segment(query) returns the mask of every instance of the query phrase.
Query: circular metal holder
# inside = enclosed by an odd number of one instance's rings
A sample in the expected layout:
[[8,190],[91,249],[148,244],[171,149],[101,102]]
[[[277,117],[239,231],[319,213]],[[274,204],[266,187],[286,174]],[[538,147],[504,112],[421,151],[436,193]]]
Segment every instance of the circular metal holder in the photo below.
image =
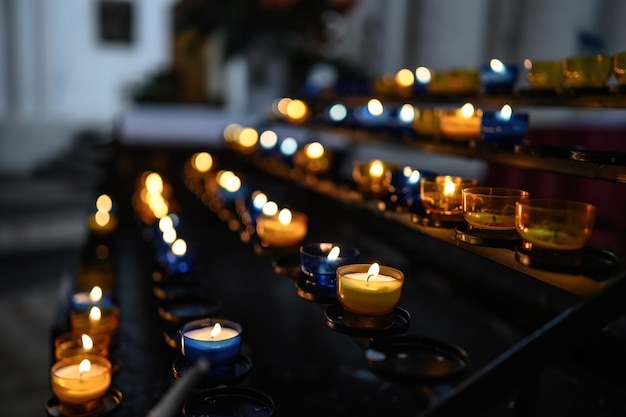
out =
[[276,274],[296,279],[301,275],[301,269],[300,264],[299,253],[295,252],[288,252],[281,256],[278,256],[273,259],[272,262],[273,267]]
[[396,308],[389,318],[390,321],[388,326],[376,327],[354,327],[346,323],[344,316],[345,312],[340,304],[333,304],[325,309],[325,317],[327,326],[337,331],[353,337],[370,338],[392,335],[403,333],[408,330],[410,323],[410,315],[408,311],[400,307]]
[[588,247],[584,247],[579,250],[572,250],[564,251],[533,248],[529,250],[525,249],[520,246],[515,246],[515,252],[516,260],[520,263],[526,266],[539,269],[554,271],[577,273],[586,273],[596,276],[608,273],[615,271],[620,263],[619,257],[610,251]]
[[482,246],[512,248],[520,241],[520,237],[515,230],[498,230],[480,229],[472,227],[466,223],[455,227],[455,236],[457,240],[470,244]]
[[[252,361],[250,357],[241,353],[236,359],[234,364],[228,367],[212,368],[209,373],[201,383],[201,388],[210,388],[222,385],[234,385],[240,383],[248,377],[252,369]],[[192,364],[182,355],[174,361],[172,366],[173,374],[176,379],[180,378],[189,370]]]
[[453,344],[421,336],[407,335],[401,335],[377,339],[371,342],[365,350],[365,356],[368,368],[374,372],[387,377],[405,382],[424,384],[430,384],[441,383],[461,374],[467,368],[468,356],[463,349]]
[[306,300],[322,304],[333,304],[337,302],[336,289],[335,287],[321,286],[309,281],[304,274],[300,274],[300,278],[295,282],[296,292],[299,297]]
[[249,388],[227,387],[225,388],[214,388],[200,391],[187,400],[183,407],[182,414],[186,417],[194,417],[218,415],[229,416],[268,417],[273,415],[275,406],[273,400],[267,395],[262,392]]
[[62,406],[58,397],[53,396],[47,401],[46,406],[47,415],[51,417],[95,417],[104,416],[112,412],[118,408],[122,401],[123,396],[121,392],[115,388],[110,387],[105,394],[96,408],[87,413],[73,414],[64,409],[62,413]]

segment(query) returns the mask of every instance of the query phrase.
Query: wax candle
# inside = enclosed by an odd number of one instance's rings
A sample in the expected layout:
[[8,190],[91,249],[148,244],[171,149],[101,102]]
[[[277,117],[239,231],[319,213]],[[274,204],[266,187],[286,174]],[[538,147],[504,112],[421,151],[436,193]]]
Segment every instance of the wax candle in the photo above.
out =
[[96,334],[105,333],[112,336],[117,330],[119,322],[119,309],[115,306],[106,308],[102,308],[95,306],[88,310],[76,310],[70,312],[70,321],[72,330],[84,332],[88,334]]
[[485,93],[511,93],[517,79],[519,70],[517,65],[509,64],[505,64],[498,59],[495,58],[490,60],[489,64],[482,67],[480,74],[480,79]]
[[465,179],[460,177],[450,176],[438,176],[433,178],[424,178],[420,183],[420,196],[422,205],[425,207],[428,213],[436,215],[445,216],[451,220],[456,220],[457,217],[462,220],[463,211],[462,204],[462,190],[466,188],[477,186],[477,181],[472,179]]
[[207,359],[213,368],[220,367],[229,366],[235,361],[241,350],[241,335],[242,329],[241,325],[232,321],[223,319],[206,318],[189,322],[182,326],[180,330],[181,340],[181,349],[183,354],[188,361],[194,362],[201,358]]
[[353,178],[357,185],[358,190],[367,195],[383,195],[388,194],[392,176],[392,172],[398,169],[398,165],[394,163],[384,162],[378,159],[367,162],[359,162],[354,165],[352,174]]
[[91,355],[77,356],[64,359],[55,363],[51,368],[51,381],[53,392],[59,399],[62,404],[81,405],[96,401],[102,398],[110,387],[111,379],[111,363],[105,358],[101,356]]
[[519,144],[521,140],[528,130],[529,118],[528,114],[519,112],[513,113],[512,109],[509,104],[505,104],[500,111],[495,112],[489,111],[484,111],[481,120],[481,140],[485,143],[514,144]]
[[439,117],[441,134],[451,139],[459,139],[463,140],[476,138],[480,137],[482,113],[482,110],[476,108],[470,103],[465,103],[461,108],[453,110],[445,109],[441,110]]
[[360,252],[357,248],[347,245],[336,243],[326,243],[311,243],[300,247],[300,264],[302,272],[308,277],[307,282],[324,287],[336,287],[336,269],[341,266],[355,263],[358,259]]
[[111,307],[114,305],[113,300],[110,294],[104,293],[101,287],[96,285],[88,292],[79,292],[72,295],[71,300],[71,308],[75,310],[87,310],[94,306],[103,307]]
[[62,333],[54,339],[55,351],[55,358],[59,360],[70,357],[89,354],[107,357],[109,352],[110,338],[107,334],[89,334],[78,331],[70,331]]
[[347,310],[354,313],[373,316],[389,314],[394,311],[400,299],[405,274],[394,268],[379,265],[375,263],[371,265],[361,264],[345,265],[337,269],[337,295],[342,306]]
[[264,246],[281,248],[297,246],[306,236],[308,229],[308,216],[300,212],[293,212],[288,209],[283,209],[275,215],[269,215],[263,214],[257,218],[256,231]]

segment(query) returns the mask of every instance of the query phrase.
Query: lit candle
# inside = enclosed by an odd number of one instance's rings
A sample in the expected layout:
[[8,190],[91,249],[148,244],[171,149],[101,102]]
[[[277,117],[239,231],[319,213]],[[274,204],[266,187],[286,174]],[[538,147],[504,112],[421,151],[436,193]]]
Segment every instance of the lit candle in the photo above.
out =
[[306,236],[308,229],[308,218],[305,213],[297,212],[293,212],[288,209],[283,209],[275,215],[263,214],[257,218],[256,231],[263,245],[271,247],[293,247],[298,245]]
[[87,310],[76,310],[70,312],[70,319],[72,330],[79,331],[89,334],[97,334],[104,333],[112,335],[116,332],[119,322],[119,309],[115,306],[106,308],[102,308],[95,306]]
[[61,334],[55,338],[54,342],[55,348],[55,358],[59,360],[70,357],[88,354],[92,354],[107,357],[109,352],[110,338],[107,334],[94,334],[90,335],[79,331],[70,331]]
[[114,303],[110,294],[105,294],[100,286],[95,286],[88,292],[79,292],[72,295],[71,300],[71,307],[75,310],[87,310],[94,306],[103,307],[111,307]]
[[353,168],[352,176],[357,185],[358,190],[365,194],[372,195],[383,195],[388,193],[393,171],[397,170],[398,168],[397,164],[385,162],[378,160],[374,160],[364,163],[356,163]]
[[428,212],[437,215],[447,216],[452,221],[454,217],[458,217],[462,218],[463,211],[462,206],[462,190],[465,188],[474,187],[478,184],[476,180],[464,179],[460,177],[446,176],[438,176],[434,178],[426,178],[421,181],[420,186],[420,194],[421,202]]
[[524,240],[531,243],[539,248],[555,250],[576,250],[581,248],[587,238],[585,233],[583,231],[563,230],[559,230],[554,228],[530,227],[528,228],[517,229],[519,233]]
[[51,381],[53,392],[59,399],[62,404],[75,405],[85,405],[101,399],[110,387],[111,379],[111,363],[104,357],[93,355],[86,355],[67,358],[57,362],[51,367]]
[[494,112],[484,111],[481,121],[481,138],[484,143],[515,144],[519,143],[528,130],[529,118],[528,113],[513,113],[511,105],[505,104],[500,111]]
[[516,65],[506,64],[496,58],[490,60],[489,64],[482,67],[480,74],[480,79],[485,93],[511,93],[518,76],[519,69]]
[[188,361],[194,362],[201,358],[207,359],[213,368],[227,366],[232,364],[240,353],[241,347],[241,336],[242,328],[240,324],[228,320],[220,319],[206,318],[189,322],[182,326],[180,330],[181,338],[181,349],[183,354]]
[[321,143],[317,142],[313,142],[306,144],[302,150],[296,152],[294,156],[294,163],[308,173],[317,174],[325,172],[330,169],[330,159],[329,154]]
[[348,264],[352,264],[357,261],[360,254],[359,250],[351,246],[334,243],[311,243],[300,247],[300,251],[301,271],[308,277],[307,282],[324,287],[332,287],[333,290],[336,285],[336,269],[341,266]]
[[478,138],[480,134],[482,114],[482,110],[476,108],[470,103],[465,103],[461,108],[454,110],[442,110],[439,117],[440,121],[440,127],[442,134],[450,138],[467,139]]
[[375,263],[371,265],[359,264],[345,265],[337,269],[337,295],[342,306],[347,310],[354,313],[374,316],[392,313],[400,300],[404,277],[402,272],[394,268],[379,265]]
[[517,202],[521,202],[528,201],[530,195],[527,191],[515,189],[495,187],[470,187],[462,190],[463,208],[463,217],[470,226],[481,229],[500,230],[509,230],[513,231],[515,227],[516,215],[515,206]]

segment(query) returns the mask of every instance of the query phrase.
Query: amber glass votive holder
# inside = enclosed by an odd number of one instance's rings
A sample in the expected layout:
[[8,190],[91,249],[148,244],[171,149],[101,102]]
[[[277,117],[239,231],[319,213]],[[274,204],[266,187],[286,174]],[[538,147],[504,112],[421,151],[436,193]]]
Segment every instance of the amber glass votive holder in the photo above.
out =
[[93,334],[104,334],[110,336],[112,341],[114,339],[119,323],[119,308],[115,307],[101,308],[101,315],[99,319],[95,319],[90,315],[92,310],[78,311],[71,311],[70,316],[71,330],[82,332],[92,335]]
[[[89,334],[79,331],[69,331],[63,333],[56,337],[54,341],[55,351],[55,356],[56,360],[60,360],[74,356],[90,354],[106,357],[108,357],[111,338],[110,336],[104,333],[96,334]],[[83,343],[83,335],[87,335],[91,338],[93,345],[92,347],[86,347]]]
[[516,203],[528,201],[530,197],[529,192],[522,190],[509,188],[491,187],[472,187],[462,189],[463,216],[470,228],[494,230],[509,230],[514,231],[516,226]]
[[434,216],[449,221],[463,221],[463,207],[462,190],[466,188],[475,187],[478,185],[478,181],[474,179],[469,179],[456,176],[437,176],[433,178],[423,178],[420,183],[420,199],[428,215]]
[[563,60],[563,72],[566,85],[571,88],[598,88],[605,87],[608,80],[613,70],[613,57],[599,54],[597,55],[590,55],[570,57]]
[[528,61],[526,77],[532,89],[537,90],[557,90],[562,88],[564,80],[563,67],[563,62],[560,60],[547,60],[543,61]]
[[398,169],[398,165],[394,163],[386,162],[379,160],[373,160],[368,162],[359,162],[354,164],[352,175],[359,191],[368,196],[382,196],[388,194],[391,183],[393,172]]
[[580,250],[592,235],[594,227],[596,209],[594,205],[582,202],[562,200],[544,199],[529,199],[528,201],[516,203],[516,229],[523,241],[523,248],[527,250],[538,249],[557,251],[573,251]]

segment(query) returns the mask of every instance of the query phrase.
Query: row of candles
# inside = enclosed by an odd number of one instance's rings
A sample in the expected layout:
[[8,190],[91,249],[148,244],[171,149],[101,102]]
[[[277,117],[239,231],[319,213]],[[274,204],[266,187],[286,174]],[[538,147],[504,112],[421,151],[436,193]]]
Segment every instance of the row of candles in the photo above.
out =
[[325,125],[385,131],[395,134],[417,135],[419,137],[444,137],[451,140],[468,141],[477,141],[487,144],[519,144],[529,129],[529,113],[513,111],[511,105],[505,104],[498,110],[487,110],[476,108],[470,101],[457,108],[416,106],[410,103],[399,104],[395,103],[385,104],[378,98],[371,98],[362,104],[346,104],[340,100],[326,105],[311,105],[301,100],[286,97],[275,100],[270,110],[272,118],[298,124],[311,121]]

